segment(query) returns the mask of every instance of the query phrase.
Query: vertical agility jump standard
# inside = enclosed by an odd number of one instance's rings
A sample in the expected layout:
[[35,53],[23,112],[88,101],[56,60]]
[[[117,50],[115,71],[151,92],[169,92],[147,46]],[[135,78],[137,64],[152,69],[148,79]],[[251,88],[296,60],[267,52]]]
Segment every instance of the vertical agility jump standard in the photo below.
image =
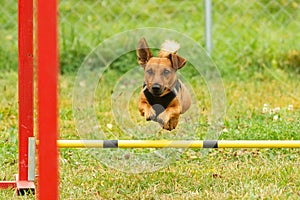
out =
[[33,182],[28,180],[28,137],[33,137],[33,75],[34,71],[33,64],[33,0],[19,0],[18,5],[18,70],[19,76],[18,81],[18,91],[19,111],[18,109],[19,117],[19,136],[18,140],[19,150],[18,155],[19,157],[18,174],[16,177],[16,181],[0,181],[0,188],[16,188],[18,194],[22,194],[30,190],[34,192],[35,188]]
[[58,126],[57,88],[58,64],[57,20],[57,0],[37,0],[37,66],[38,108],[38,137],[40,141],[38,148],[38,167],[39,171],[38,186],[38,199],[58,199],[58,152],[57,148]]

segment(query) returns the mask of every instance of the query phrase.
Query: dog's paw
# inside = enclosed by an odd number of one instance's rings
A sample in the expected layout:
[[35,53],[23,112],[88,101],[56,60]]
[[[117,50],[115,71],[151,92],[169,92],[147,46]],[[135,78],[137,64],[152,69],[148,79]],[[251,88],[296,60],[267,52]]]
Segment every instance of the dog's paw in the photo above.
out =
[[169,125],[168,121],[169,123],[169,118],[165,112],[162,113],[158,116],[156,120],[164,129],[169,130]]
[[164,127],[165,123],[161,118],[158,117],[154,120],[157,122],[162,126],[160,127]]
[[147,121],[153,120],[151,121],[156,121],[156,113],[152,108],[147,111],[149,112],[145,112],[145,117]]
[[178,124],[178,118],[171,118],[168,122],[168,127],[169,129],[167,130],[171,130],[170,131],[174,129],[175,129]]
[[157,121],[158,122],[159,122],[163,129],[169,130],[170,131],[176,128],[178,124],[178,118],[174,117],[170,119],[169,118],[166,114],[162,113],[162,114],[158,116]]

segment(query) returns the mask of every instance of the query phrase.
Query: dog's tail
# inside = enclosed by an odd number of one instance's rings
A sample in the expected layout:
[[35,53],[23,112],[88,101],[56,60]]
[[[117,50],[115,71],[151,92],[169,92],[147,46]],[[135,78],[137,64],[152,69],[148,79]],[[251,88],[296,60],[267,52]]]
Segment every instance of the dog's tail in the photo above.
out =
[[177,42],[169,40],[167,40],[161,45],[161,49],[158,56],[159,57],[163,58],[164,57],[169,57],[170,54],[176,54],[180,48],[180,44],[177,43]]

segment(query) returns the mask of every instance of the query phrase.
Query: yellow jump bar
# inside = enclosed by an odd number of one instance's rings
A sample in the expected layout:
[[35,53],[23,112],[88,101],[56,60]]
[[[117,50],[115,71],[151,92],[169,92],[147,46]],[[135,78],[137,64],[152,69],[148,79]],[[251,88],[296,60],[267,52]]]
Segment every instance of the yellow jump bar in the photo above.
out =
[[[57,144],[59,148],[300,148],[300,140],[218,140],[158,140],[58,140]],[[38,140],[36,142],[38,145]]]

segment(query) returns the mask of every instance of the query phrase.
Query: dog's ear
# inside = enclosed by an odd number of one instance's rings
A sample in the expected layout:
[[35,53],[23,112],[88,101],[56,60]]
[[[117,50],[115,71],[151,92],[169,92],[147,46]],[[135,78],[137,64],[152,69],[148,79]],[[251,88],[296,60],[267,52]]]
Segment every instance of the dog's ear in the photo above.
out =
[[143,67],[145,67],[146,64],[152,56],[152,54],[146,41],[144,37],[139,41],[136,52],[137,54],[138,59],[138,63]]
[[183,67],[186,63],[186,59],[183,59],[185,58],[179,56],[179,55],[172,53],[171,55],[170,53],[170,58],[172,62],[172,67],[176,70],[177,70]]

